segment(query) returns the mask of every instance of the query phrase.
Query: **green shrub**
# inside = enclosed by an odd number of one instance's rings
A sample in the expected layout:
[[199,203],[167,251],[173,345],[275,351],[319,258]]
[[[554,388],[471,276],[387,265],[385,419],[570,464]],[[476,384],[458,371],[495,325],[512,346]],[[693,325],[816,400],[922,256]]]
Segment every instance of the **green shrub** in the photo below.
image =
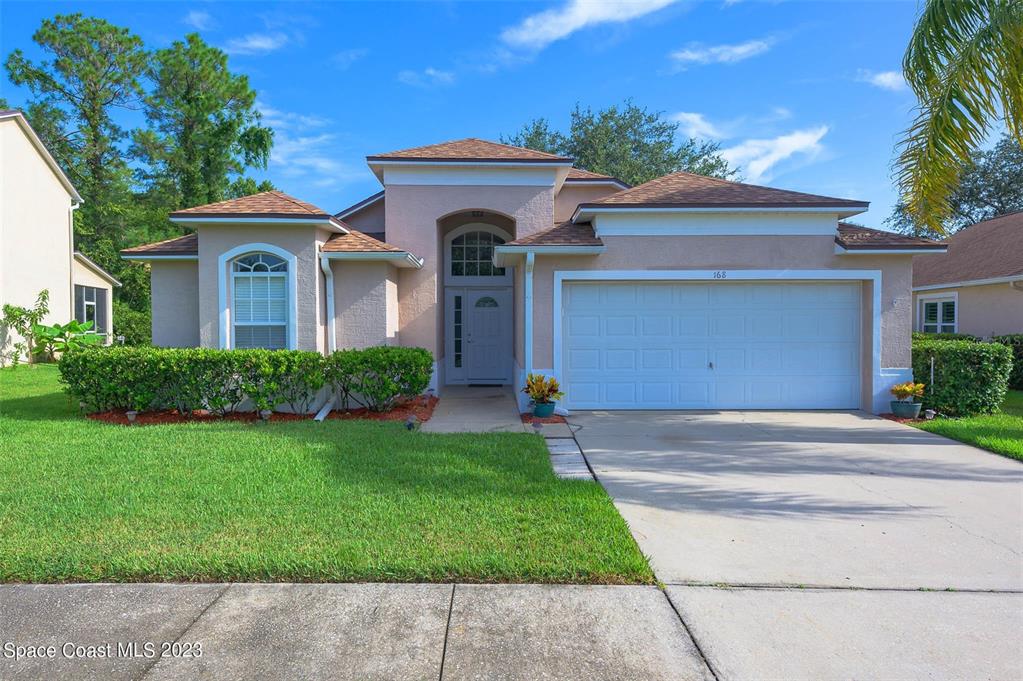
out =
[[1023,390],[1023,334],[1013,334],[993,337],[993,341],[1007,346],[1011,349],[1013,356],[1013,365],[1009,380],[1009,386],[1014,389],[1019,390]]
[[392,408],[399,399],[413,397],[425,391],[430,379],[433,359],[430,353],[420,348],[381,347],[337,352],[326,358],[315,352],[298,351],[191,349],[115,346],[72,350],[61,356],[59,368],[66,391],[94,410],[176,408],[182,415],[205,409],[222,415],[236,411],[247,398],[256,410],[271,410],[284,403],[297,413],[308,413],[320,389],[328,383],[341,397],[346,407],[350,398],[373,410],[382,411]]
[[942,340],[960,340],[977,342],[981,340],[980,338],[969,334],[955,333],[935,333],[913,332],[912,337],[913,341]]
[[[922,401],[925,407],[948,416],[966,416],[997,412],[1006,395],[1009,374],[1012,366],[1012,353],[1007,346],[996,343],[984,343],[959,340],[914,340],[912,350],[914,381],[928,384]],[[931,361],[933,357],[934,363],[933,382],[931,378]]]
[[121,301],[114,301],[113,306],[113,334],[117,343],[117,337],[124,336],[123,344],[130,346],[147,346],[151,344],[151,314],[149,310],[143,311],[136,310]]

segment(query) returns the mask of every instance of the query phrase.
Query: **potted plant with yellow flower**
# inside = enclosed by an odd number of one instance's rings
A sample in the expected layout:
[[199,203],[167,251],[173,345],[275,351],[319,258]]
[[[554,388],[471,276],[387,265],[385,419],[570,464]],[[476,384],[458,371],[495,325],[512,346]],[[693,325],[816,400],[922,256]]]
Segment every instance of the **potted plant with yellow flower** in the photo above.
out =
[[540,418],[546,418],[553,415],[556,404],[564,395],[557,380],[553,377],[530,373],[527,377],[525,386],[521,391],[528,395],[533,405],[533,416]]
[[914,401],[914,398],[922,397],[924,393],[925,384],[910,381],[905,383],[897,384],[890,389],[891,394],[898,399],[891,401],[892,413],[896,416],[902,418],[918,418],[922,407],[921,403]]

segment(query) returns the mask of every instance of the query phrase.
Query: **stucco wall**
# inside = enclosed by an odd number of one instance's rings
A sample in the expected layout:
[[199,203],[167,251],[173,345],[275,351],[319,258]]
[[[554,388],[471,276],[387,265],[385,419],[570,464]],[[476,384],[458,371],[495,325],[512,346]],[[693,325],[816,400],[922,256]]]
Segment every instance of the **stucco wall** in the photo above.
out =
[[920,315],[919,296],[924,295],[958,293],[958,332],[982,337],[1023,333],[1023,290],[1015,289],[1008,282],[990,285],[961,287],[956,289],[928,290],[914,295],[915,329],[920,329]]
[[382,199],[344,218],[343,221],[361,232],[373,234],[385,234],[385,200]]
[[151,282],[152,320],[151,324],[153,345],[161,347],[196,347],[200,346],[199,321],[199,292],[198,263],[194,261],[157,261],[150,263]]
[[38,294],[45,288],[50,292],[48,323],[65,323],[73,319],[71,216],[72,198],[14,120],[0,120],[0,303],[32,307]]
[[440,243],[437,221],[450,214],[468,210],[485,210],[504,214],[515,220],[516,238],[553,226],[554,186],[470,186],[388,185],[385,206],[388,242],[408,250],[425,260],[423,269],[401,269],[398,278],[399,310],[402,344],[423,347],[431,351],[439,362],[443,355],[442,334],[443,312]]
[[594,201],[622,190],[609,184],[565,183],[555,198],[554,211],[554,222],[560,222],[569,220],[579,203]]
[[199,340],[202,347],[219,347],[220,335],[218,282],[229,292],[228,268],[218,272],[218,259],[221,254],[244,244],[267,243],[297,256],[296,287],[297,304],[296,335],[296,349],[324,351],[325,347],[324,306],[324,278],[318,264],[317,248],[330,235],[319,227],[294,225],[272,226],[238,224],[240,225],[204,225],[199,230],[199,268],[198,272],[199,294]]
[[380,345],[397,345],[397,287],[394,267],[384,262],[370,262],[340,261],[334,260],[333,265],[337,348],[342,349],[358,349]]
[[76,285],[93,287],[104,291],[105,302],[107,314],[107,327],[106,334],[107,344],[111,342],[113,336],[112,332],[113,328],[113,285],[106,279],[102,277],[93,270],[76,259],[72,261],[72,284]]
[[[911,257],[894,255],[880,256],[835,256],[833,237],[815,236],[734,237],[720,236],[687,236],[683,237],[604,237],[607,251],[600,256],[560,257],[537,256],[534,274],[534,369],[553,369],[553,286],[555,270],[704,269],[715,270],[770,269],[854,269],[882,271],[882,314],[881,361],[883,367],[908,367],[911,363],[910,336],[912,320],[911,305]],[[864,324],[864,343],[870,348],[871,323]]]

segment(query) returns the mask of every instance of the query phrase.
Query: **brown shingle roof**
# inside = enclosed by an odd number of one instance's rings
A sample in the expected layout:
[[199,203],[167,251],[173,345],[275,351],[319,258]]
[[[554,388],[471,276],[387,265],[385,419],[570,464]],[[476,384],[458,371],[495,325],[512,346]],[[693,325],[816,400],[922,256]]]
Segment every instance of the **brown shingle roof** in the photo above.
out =
[[119,252],[123,255],[198,255],[198,237],[196,233],[186,235],[157,242],[124,249]]
[[735,182],[684,172],[675,172],[593,202],[581,204],[579,208],[617,206],[622,205],[652,207],[797,207],[834,207],[867,208],[868,202],[834,198]]
[[387,252],[400,253],[404,250],[353,229],[346,225],[350,234],[341,234],[333,236],[322,246],[321,251],[326,252]]
[[945,246],[941,243],[930,239],[903,235],[840,222],[838,226],[838,234],[835,239],[836,243],[848,250],[926,249],[942,250]]
[[580,223],[564,222],[555,225],[551,228],[512,241],[505,245],[518,246],[603,246],[603,241],[596,237],[591,223]]
[[243,197],[171,212],[170,217],[239,217],[243,216],[284,217],[330,218],[331,216],[321,209],[311,204],[297,199],[277,190],[273,190]]
[[1023,211],[1001,216],[977,223],[954,234],[945,241],[948,246],[948,254],[916,256],[913,261],[913,286],[916,287],[1023,275]]
[[607,182],[609,181],[617,183],[629,189],[630,185],[614,177],[574,167],[569,170],[566,180],[570,181],[583,182]]
[[390,152],[366,157],[368,161],[380,160],[459,161],[506,161],[548,163],[570,163],[572,159],[530,149],[502,144],[475,138],[462,139]]

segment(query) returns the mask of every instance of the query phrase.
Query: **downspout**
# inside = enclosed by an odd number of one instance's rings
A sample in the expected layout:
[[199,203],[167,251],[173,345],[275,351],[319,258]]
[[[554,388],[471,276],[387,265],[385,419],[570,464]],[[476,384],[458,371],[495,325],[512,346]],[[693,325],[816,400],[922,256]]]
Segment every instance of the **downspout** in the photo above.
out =
[[533,275],[535,260],[535,254],[532,250],[526,253],[524,280],[524,369],[527,376],[532,372],[533,366]]
[[331,354],[337,350],[336,330],[335,308],[334,289],[334,277],[330,261],[325,255],[321,254],[320,260],[321,268],[325,276],[326,288],[326,312],[328,329],[327,338],[328,350]]
[[[74,282],[74,253],[75,249],[74,236],[74,211],[81,206],[81,202],[72,202],[69,211],[69,239],[70,243],[69,256],[69,287],[68,291],[69,299],[69,308],[71,312],[70,318],[75,319],[76,311],[75,307]],[[109,323],[112,331],[113,321],[113,312],[112,307],[108,312]]]

